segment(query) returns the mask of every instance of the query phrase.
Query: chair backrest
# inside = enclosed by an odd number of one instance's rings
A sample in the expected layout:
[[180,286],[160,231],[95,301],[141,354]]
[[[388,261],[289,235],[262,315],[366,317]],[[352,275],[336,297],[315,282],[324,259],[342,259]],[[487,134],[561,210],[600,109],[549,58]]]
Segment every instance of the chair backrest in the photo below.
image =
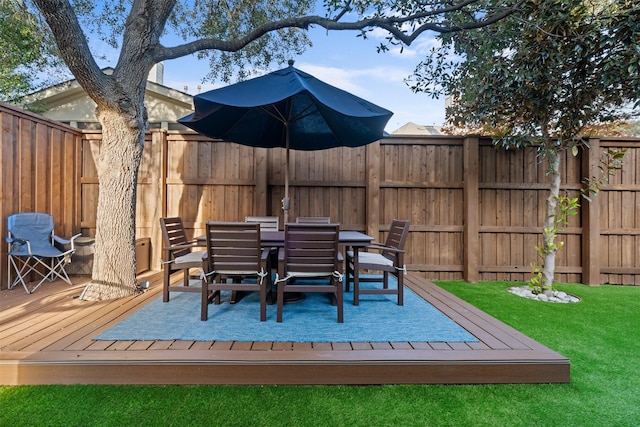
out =
[[[166,218],[160,218],[160,222],[163,239],[163,246],[166,250],[176,246],[185,246],[190,244],[187,238],[182,219],[181,217],[168,217]],[[187,254],[191,252],[191,249],[186,247],[172,251],[173,259]]]
[[207,258],[205,270],[209,272],[215,271],[224,274],[234,273],[241,274],[255,274],[261,271],[261,259],[260,224],[256,223],[240,222],[206,222],[206,236]]
[[279,216],[248,216],[244,218],[246,222],[250,222],[259,223],[261,230],[266,231],[279,231]]
[[332,223],[330,217],[297,217],[296,219],[296,223],[307,223],[324,224],[328,224]]
[[[410,224],[408,220],[401,220],[393,219],[387,237],[385,241],[385,246],[386,246],[402,250],[404,250],[405,243],[408,235]],[[384,256],[390,259],[394,259],[396,255],[391,252],[386,252],[382,251]]]
[[284,259],[286,274],[298,273],[307,274],[316,273],[320,275],[329,275],[338,270],[339,234],[339,224],[322,224],[288,223],[285,228]]
[[14,214],[7,217],[7,230],[11,237],[28,240],[32,247],[45,246],[52,246],[52,239],[54,227],[54,221],[53,216],[45,213],[31,212]]

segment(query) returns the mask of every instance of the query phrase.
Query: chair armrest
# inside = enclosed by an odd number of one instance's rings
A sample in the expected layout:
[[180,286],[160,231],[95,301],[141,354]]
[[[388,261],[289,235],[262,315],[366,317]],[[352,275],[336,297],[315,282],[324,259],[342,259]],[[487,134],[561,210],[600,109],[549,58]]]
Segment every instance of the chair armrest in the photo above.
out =
[[73,249],[73,244],[75,239],[82,236],[82,235],[83,234],[79,233],[75,235],[68,239],[66,239],[56,235],[53,235],[53,240],[57,243],[64,245],[69,244],[71,244]]
[[271,252],[271,250],[269,249],[262,249],[261,254],[261,259],[263,260],[268,258]]
[[198,240],[200,239],[194,239],[187,242],[190,245],[194,247],[206,247],[206,239]]
[[205,247],[204,245],[194,244],[187,244],[183,245],[176,245],[169,247],[162,248],[165,252],[169,253],[176,250],[194,248]]
[[276,266],[277,274],[282,278],[284,278],[285,274],[284,269],[284,248],[278,248],[277,261],[278,265]]
[[75,251],[75,246],[74,241],[83,234],[79,233],[69,238],[71,239],[67,239],[54,235],[52,236],[55,243],[60,243],[58,244],[66,245],[70,244],[70,248],[64,252],[63,251],[63,255],[73,254]]
[[397,253],[402,253],[406,252],[402,249],[391,247],[380,244],[371,244],[366,247],[366,249],[371,249],[383,251],[387,251]]
[[266,267],[270,268],[271,266],[271,250],[270,248],[266,248],[261,250],[261,260],[264,264]]
[[[402,249],[387,246],[380,244],[367,245],[366,249],[373,249],[377,251],[390,253],[390,257],[386,257],[391,259],[393,263],[396,268],[404,268],[404,257],[405,251]],[[348,254],[351,260],[352,256]]]
[[162,252],[161,263],[172,263],[175,258],[174,252],[180,250],[197,248],[201,248],[201,245],[196,245],[189,244],[185,245],[176,245],[169,247],[163,247]]
[[27,246],[27,251],[30,255],[31,253],[30,243],[29,240],[23,239],[21,238],[7,237],[6,240],[10,247],[10,250],[13,250],[14,245],[18,245],[18,247],[21,247],[25,245]]

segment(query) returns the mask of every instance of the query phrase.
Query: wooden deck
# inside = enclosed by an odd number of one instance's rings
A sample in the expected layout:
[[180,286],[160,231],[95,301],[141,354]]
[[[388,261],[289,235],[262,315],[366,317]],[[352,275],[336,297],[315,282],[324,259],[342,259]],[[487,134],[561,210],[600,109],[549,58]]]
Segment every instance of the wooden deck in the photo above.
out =
[[362,342],[340,343],[145,341],[94,341],[93,338],[152,299],[161,296],[161,273],[149,274],[144,279],[152,281],[149,290],[140,296],[107,302],[84,302],[77,299],[82,289],[82,278],[72,287],[58,282],[44,285],[30,296],[21,289],[0,291],[0,385],[36,384],[400,384],[561,383],[570,381],[569,360],[423,279],[410,275],[406,281],[408,286],[479,339],[479,342],[457,343],[435,342]]

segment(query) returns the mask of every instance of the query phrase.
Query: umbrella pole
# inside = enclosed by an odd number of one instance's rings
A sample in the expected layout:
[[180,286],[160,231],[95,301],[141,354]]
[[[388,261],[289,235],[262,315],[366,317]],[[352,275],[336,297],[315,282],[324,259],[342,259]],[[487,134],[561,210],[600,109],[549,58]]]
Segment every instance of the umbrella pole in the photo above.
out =
[[289,158],[290,152],[289,143],[289,135],[288,124],[285,123],[286,139],[285,167],[285,190],[284,197],[282,201],[282,205],[284,213],[284,224],[289,223],[289,210],[290,206],[289,189]]

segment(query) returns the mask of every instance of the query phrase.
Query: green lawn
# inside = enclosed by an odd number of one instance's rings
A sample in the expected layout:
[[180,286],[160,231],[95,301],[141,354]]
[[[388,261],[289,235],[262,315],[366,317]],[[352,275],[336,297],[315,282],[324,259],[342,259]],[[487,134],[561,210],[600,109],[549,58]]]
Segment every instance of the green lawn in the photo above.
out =
[[440,286],[571,359],[571,383],[531,385],[391,386],[36,386],[0,387],[0,426],[163,426],[215,425],[228,426],[551,426],[640,426],[640,287],[561,285],[557,288],[582,297],[583,302],[566,305],[536,302],[509,294],[506,289],[514,283],[488,282],[472,285],[461,282],[441,282]]

